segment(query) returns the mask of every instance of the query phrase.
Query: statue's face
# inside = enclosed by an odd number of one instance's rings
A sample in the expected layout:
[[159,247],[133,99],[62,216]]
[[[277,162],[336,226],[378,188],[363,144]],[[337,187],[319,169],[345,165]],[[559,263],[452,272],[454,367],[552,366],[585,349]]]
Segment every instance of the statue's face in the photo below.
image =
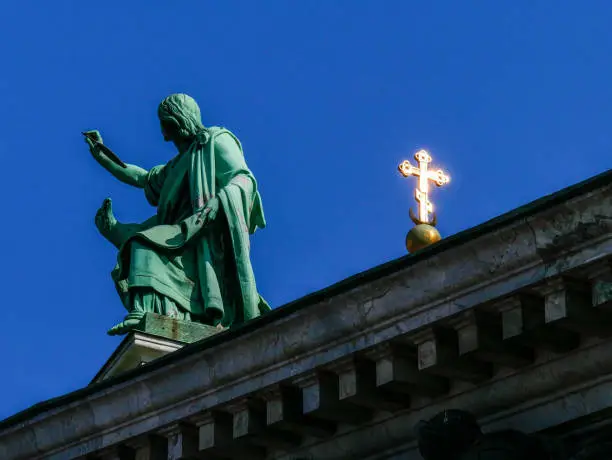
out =
[[177,127],[172,123],[167,122],[162,120],[160,123],[161,131],[165,141],[170,142],[175,140],[178,133],[177,132]]

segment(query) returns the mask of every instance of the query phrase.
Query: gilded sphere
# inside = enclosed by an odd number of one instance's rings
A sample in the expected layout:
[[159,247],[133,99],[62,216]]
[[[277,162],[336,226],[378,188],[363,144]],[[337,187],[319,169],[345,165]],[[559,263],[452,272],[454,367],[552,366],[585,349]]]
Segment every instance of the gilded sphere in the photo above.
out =
[[441,239],[441,235],[435,227],[427,224],[418,224],[407,233],[406,238],[406,247],[409,253],[413,253],[430,245],[437,242]]

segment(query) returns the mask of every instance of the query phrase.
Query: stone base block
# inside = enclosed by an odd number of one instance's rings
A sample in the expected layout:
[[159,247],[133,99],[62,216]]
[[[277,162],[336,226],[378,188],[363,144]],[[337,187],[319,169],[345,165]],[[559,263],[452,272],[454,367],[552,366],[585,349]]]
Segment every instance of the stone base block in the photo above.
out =
[[109,359],[97,374],[90,384],[92,384],[111,378],[124,372],[135,368],[181,348],[185,345],[204,339],[223,331],[222,327],[215,327],[197,323],[179,320],[152,313],[147,313],[136,328],[127,335]]

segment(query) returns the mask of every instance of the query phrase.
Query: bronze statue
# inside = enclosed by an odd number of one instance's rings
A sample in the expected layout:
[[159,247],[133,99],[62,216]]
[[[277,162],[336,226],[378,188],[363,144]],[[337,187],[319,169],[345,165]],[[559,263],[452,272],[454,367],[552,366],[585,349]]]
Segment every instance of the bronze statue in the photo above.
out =
[[114,217],[110,198],[106,199],[96,214],[95,223],[101,234],[119,249],[118,262],[112,274],[115,285],[128,314],[125,320],[110,329],[109,334],[124,334],[138,324],[147,311],[179,319],[226,327],[252,319],[271,309],[258,292],[250,260],[249,236],[258,228],[265,228],[265,220],[260,196],[255,178],[247,166],[239,140],[228,129],[204,126],[201,121],[200,110],[194,99],[184,94],[174,94],[161,101],[158,112],[163,138],[176,146],[178,154],[167,163],[147,171],[137,166],[125,164],[104,145],[97,130],[84,133],[92,155],[101,165],[120,181],[142,189],[149,203],[157,208],[156,214],[141,224],[120,223]]

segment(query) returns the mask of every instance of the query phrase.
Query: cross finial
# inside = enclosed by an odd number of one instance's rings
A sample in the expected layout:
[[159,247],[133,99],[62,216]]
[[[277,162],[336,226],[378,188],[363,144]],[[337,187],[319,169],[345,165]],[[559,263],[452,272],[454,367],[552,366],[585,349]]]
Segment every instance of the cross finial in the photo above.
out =
[[[404,160],[398,167],[399,171],[404,177],[413,176],[419,177],[419,181],[418,186],[415,190],[415,198],[419,205],[419,210],[418,217],[414,216],[411,208],[410,213],[411,218],[415,224],[430,224],[435,226],[436,222],[436,216],[433,210],[433,206],[429,199],[429,181],[433,181],[438,187],[447,184],[451,178],[440,169],[433,171],[428,171],[428,165],[432,160],[431,156],[424,150],[420,150],[414,156],[418,166],[413,166],[408,160]],[[429,219],[429,214],[432,214],[432,220]]]

